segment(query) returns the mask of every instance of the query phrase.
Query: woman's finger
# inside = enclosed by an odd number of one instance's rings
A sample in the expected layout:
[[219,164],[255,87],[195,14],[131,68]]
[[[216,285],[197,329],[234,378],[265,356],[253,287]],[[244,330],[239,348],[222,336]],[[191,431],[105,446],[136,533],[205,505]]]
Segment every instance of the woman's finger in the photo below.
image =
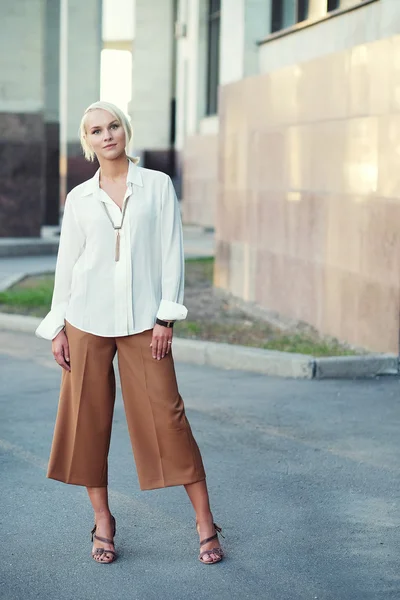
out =
[[158,342],[155,336],[153,336],[151,346],[152,350],[152,354],[153,358],[157,358],[157,352]]
[[71,369],[69,364],[65,361],[63,353],[61,349],[60,350],[56,350],[54,353],[54,356],[57,363],[63,368],[68,371],[72,370]]
[[162,349],[161,358],[164,358],[168,351],[168,338],[164,338],[162,342]]
[[159,338],[161,339],[158,339],[157,354],[157,360],[161,360],[163,351],[163,338]]
[[63,345],[63,355],[65,360],[69,365],[70,361],[69,350],[69,345],[67,339]]

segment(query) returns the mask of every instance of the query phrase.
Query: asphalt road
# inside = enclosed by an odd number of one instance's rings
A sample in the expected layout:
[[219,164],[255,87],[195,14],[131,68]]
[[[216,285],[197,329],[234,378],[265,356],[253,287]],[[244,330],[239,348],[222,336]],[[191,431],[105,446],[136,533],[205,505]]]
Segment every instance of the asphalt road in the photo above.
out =
[[146,492],[139,492],[120,396],[117,401],[110,457],[110,502],[117,521],[116,545],[120,559],[113,565],[98,565],[90,558],[92,514],[85,490],[44,478],[56,411],[60,373],[51,355],[48,343],[23,334],[0,332],[0,460],[1,526],[0,598],[6,600],[184,600],[188,599],[339,600],[379,600],[400,599],[400,459],[400,382],[396,377],[368,381],[299,381],[274,379],[259,375],[177,364],[178,377],[187,412],[205,461],[215,520],[223,527],[227,557],[223,563],[208,568],[197,561],[198,546],[192,510],[182,487]]

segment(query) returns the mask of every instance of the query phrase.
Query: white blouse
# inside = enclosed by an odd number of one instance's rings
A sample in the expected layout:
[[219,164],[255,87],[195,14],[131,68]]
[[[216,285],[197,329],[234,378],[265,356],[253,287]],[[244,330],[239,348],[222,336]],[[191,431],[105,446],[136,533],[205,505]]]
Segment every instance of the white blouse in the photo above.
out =
[[120,261],[115,261],[116,233],[106,211],[106,207],[115,226],[121,225],[122,211],[99,186],[99,169],[93,178],[77,186],[68,194],[65,205],[59,245],[51,310],[36,330],[36,336],[52,340],[62,329],[66,320],[80,330],[97,335],[108,337],[125,336],[153,328],[157,317],[164,320],[181,320],[186,318],[187,310],[183,304],[184,286],[184,256],[182,226],[178,201],[170,178],[163,173],[139,167],[129,160],[126,191],[123,207],[128,201],[125,217],[120,234]]

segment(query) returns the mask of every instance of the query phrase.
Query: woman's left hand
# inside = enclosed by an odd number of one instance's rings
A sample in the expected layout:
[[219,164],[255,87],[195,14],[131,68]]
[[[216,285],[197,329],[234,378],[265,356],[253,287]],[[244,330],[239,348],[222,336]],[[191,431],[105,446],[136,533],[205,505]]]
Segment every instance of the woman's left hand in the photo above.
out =
[[172,343],[172,337],[173,333],[172,328],[168,328],[161,325],[156,324],[153,329],[152,343],[149,345],[152,349],[152,353],[153,357],[159,360],[169,353]]

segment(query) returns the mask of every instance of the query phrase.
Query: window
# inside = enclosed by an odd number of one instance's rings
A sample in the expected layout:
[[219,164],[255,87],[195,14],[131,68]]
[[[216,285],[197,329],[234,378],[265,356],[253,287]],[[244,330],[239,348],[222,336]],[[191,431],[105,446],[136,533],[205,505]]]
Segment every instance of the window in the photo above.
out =
[[274,32],[284,29],[307,19],[308,15],[308,0],[272,0],[272,26],[271,31]]
[[208,19],[208,46],[207,51],[208,57],[207,64],[207,94],[206,111],[207,115],[212,115],[217,113],[218,107],[218,95],[219,73],[219,48],[220,28],[221,4],[221,0],[209,0]]
[[340,0],[327,0],[327,11],[329,12],[338,9],[340,6]]
[[305,21],[309,18],[315,18],[317,12],[318,17],[326,15],[335,10],[342,8],[351,8],[362,4],[364,0],[272,0],[272,13],[271,32],[273,33],[292,26],[298,23]]

